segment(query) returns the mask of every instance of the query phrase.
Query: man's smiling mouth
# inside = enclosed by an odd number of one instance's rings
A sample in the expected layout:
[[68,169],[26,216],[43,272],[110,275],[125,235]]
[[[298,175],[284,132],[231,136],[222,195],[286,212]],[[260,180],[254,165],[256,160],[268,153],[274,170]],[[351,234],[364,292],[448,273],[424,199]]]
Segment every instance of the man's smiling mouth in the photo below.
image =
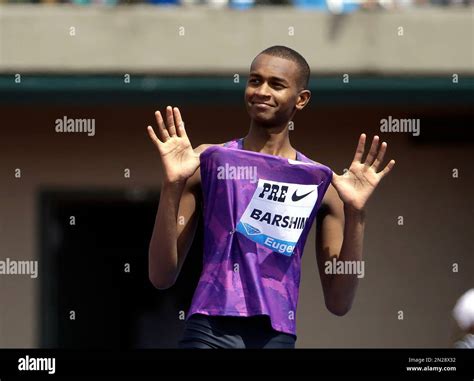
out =
[[261,102],[251,102],[252,106],[261,107],[274,107],[274,106]]

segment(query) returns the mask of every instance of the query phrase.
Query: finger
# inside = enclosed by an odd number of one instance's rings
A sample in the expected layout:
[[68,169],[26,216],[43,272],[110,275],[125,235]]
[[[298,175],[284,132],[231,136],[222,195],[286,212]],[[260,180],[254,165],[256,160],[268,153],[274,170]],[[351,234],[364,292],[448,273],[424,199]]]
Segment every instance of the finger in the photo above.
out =
[[377,155],[377,157],[372,165],[376,172],[380,165],[383,160],[386,151],[387,145],[387,143],[386,142],[382,142],[380,149]]
[[365,134],[361,134],[359,139],[355,154],[353,160],[353,161],[360,162],[362,158],[365,148],[366,135]]
[[152,127],[150,126],[148,126],[147,129],[148,135],[149,133],[150,138],[157,148],[160,149],[160,145],[163,144],[158,138],[155,133]]
[[169,138],[170,137],[167,129],[166,128],[166,127],[161,114],[160,111],[156,111],[155,113],[155,117],[158,125],[158,134],[162,142],[166,142]]
[[171,137],[176,136],[176,129],[175,124],[172,107],[171,106],[167,106],[166,111],[166,118],[167,124],[166,122],[168,132],[170,136]]
[[364,164],[368,166],[371,166],[373,163],[377,153],[379,140],[379,138],[376,134],[376,136],[374,136],[370,149]]
[[176,125],[177,135],[184,138],[187,138],[187,136],[182,118],[178,107],[174,107],[173,110],[174,118]]
[[380,174],[382,178],[388,174],[391,171],[395,164],[395,160],[391,160],[386,166],[380,173]]

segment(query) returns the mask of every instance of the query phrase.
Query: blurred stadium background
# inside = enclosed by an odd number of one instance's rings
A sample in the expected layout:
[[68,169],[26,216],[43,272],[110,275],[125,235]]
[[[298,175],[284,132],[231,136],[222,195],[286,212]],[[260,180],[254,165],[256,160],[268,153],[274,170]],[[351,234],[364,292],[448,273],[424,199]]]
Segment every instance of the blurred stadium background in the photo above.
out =
[[[339,173],[350,163],[359,133],[379,134],[389,145],[389,156],[398,162],[392,175],[383,182],[370,204],[365,243],[365,273],[352,311],[344,317],[333,316],[325,308],[314,256],[314,233],[309,237],[304,258],[298,318],[298,347],[450,347],[458,335],[450,314],[457,298],[472,285],[473,251],[472,235],[474,62],[473,57],[473,3],[468,1],[334,1],[308,0],[254,1],[250,0],[212,1],[60,1],[0,1],[0,259],[39,260],[39,278],[0,274],[0,348],[59,347],[86,348],[137,348],[174,347],[183,327],[182,312],[187,310],[199,274],[201,257],[199,234],[176,286],[166,291],[154,290],[147,278],[147,250],[158,202],[161,178],[159,159],[147,137],[146,126],[154,123],[153,113],[169,104],[180,106],[193,145],[223,142],[246,133],[249,123],[242,100],[249,64],[258,51],[275,44],[291,46],[305,56],[312,69],[311,88],[313,95],[309,108],[295,118],[291,139],[294,147]],[[56,118],[94,118],[96,135],[54,132]],[[422,134],[380,133],[381,118],[419,118]],[[76,225],[70,226],[70,216],[76,217]],[[15,169],[21,169],[21,178],[15,177]]]

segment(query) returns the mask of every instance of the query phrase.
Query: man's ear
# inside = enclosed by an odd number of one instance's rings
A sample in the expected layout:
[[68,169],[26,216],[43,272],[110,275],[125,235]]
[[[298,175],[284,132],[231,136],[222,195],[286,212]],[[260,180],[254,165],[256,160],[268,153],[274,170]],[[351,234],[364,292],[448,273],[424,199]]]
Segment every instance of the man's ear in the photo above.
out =
[[299,93],[297,101],[295,106],[298,111],[300,111],[308,104],[311,97],[311,93],[310,90],[304,89],[306,90],[303,90]]

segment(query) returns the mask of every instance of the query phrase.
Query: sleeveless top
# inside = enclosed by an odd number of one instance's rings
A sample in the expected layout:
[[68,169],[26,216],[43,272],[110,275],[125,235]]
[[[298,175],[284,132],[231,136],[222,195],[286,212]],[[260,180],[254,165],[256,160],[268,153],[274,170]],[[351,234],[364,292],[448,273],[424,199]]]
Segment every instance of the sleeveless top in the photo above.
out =
[[268,315],[272,326],[276,331],[296,335],[296,311],[298,299],[301,269],[301,260],[305,243],[319,207],[332,178],[332,170],[326,166],[316,163],[298,151],[295,160],[251,151],[243,150],[243,139],[229,141],[223,146],[211,146],[200,154],[200,167],[203,198],[204,242],[203,269],[187,317],[197,313],[216,316],[245,316]]

